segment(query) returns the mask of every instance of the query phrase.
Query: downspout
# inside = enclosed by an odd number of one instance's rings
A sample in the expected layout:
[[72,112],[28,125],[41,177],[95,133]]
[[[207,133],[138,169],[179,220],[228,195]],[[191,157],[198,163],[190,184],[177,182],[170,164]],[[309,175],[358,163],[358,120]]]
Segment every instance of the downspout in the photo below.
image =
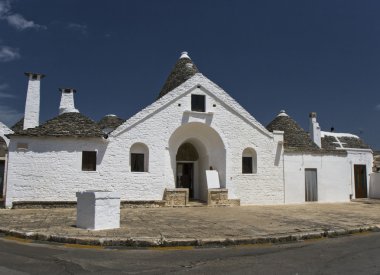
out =
[[283,155],[282,159],[283,163],[283,182],[284,198],[284,205],[286,202],[286,196],[285,181],[285,162],[284,157],[285,159],[285,153],[283,149]]
[[9,151],[7,147],[7,151],[5,155],[5,165],[4,178],[3,195],[4,203],[4,207],[6,207],[6,203],[7,199],[6,200],[7,194],[7,181],[8,173]]

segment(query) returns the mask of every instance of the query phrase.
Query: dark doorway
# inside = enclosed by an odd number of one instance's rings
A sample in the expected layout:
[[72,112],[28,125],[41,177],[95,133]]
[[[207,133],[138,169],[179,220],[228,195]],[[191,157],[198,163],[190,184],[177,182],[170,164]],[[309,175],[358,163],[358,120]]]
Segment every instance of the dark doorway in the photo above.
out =
[[180,163],[177,163],[176,183],[176,187],[179,188],[188,188],[189,190],[189,198],[194,198],[194,164],[192,163],[184,163],[178,162]]
[[0,160],[0,198],[3,197],[4,180],[5,165],[5,161],[4,160]]
[[318,201],[318,193],[317,174],[317,169],[305,169],[305,201],[307,202],[314,201]]
[[354,169],[355,187],[355,198],[367,198],[367,178],[366,165],[354,165]]

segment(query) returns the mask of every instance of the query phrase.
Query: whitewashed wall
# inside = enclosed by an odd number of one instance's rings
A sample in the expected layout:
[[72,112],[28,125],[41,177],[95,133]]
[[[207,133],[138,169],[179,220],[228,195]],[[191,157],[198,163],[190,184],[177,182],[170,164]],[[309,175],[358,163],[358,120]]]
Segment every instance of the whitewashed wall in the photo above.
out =
[[370,178],[369,196],[371,198],[376,199],[380,199],[380,173],[378,172],[374,173],[371,173]]
[[4,124],[1,121],[0,124],[0,138],[2,138],[5,142],[7,145],[8,147],[9,143],[9,140],[5,135],[13,133],[13,131]]
[[284,157],[285,167],[284,171],[285,175],[285,203],[305,203],[305,168],[313,168],[317,169],[318,201],[321,202],[345,202],[350,200],[350,187],[351,181],[350,174],[350,168],[346,156],[330,155],[297,154],[285,152]]
[[[10,162],[13,166],[9,171],[9,183],[13,186],[7,192],[7,205],[14,201],[43,200],[75,200],[75,192],[79,191],[99,189],[119,192],[122,200],[162,200],[164,189],[175,187],[175,154],[181,142],[196,140],[206,148],[202,169],[211,165],[220,173],[221,185],[229,189],[230,197],[241,199],[242,204],[276,204],[284,202],[282,150],[282,133],[274,134],[270,133],[220,88],[202,75],[198,74],[130,119],[111,134],[107,141],[97,139],[87,140],[64,138],[14,138],[11,142]],[[131,146],[137,142],[145,144],[149,150],[149,172],[131,172],[129,155]],[[257,154],[257,174],[242,175],[242,151],[248,147],[253,148]],[[96,172],[81,171],[81,150],[98,150],[99,159]],[[206,95],[206,113],[189,112],[191,101],[191,93]],[[16,142],[27,142],[30,148],[25,152],[17,152]],[[177,135],[179,129],[184,129],[190,125],[192,132],[184,131],[187,135]],[[200,170],[200,184],[204,180]]]
[[351,170],[350,193],[351,193],[353,198],[355,198],[355,187],[354,170],[354,166],[355,164],[360,165],[366,165],[367,179],[367,193],[369,190],[370,174],[372,173],[373,157],[372,151],[369,149],[350,149],[346,151],[348,152],[347,159],[348,163]]

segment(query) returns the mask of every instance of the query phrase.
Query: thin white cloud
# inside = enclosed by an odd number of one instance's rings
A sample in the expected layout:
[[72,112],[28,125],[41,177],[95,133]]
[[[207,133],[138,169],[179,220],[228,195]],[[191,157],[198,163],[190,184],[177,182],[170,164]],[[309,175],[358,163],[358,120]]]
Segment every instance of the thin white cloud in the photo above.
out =
[[380,104],[377,104],[375,107],[376,110],[379,111],[380,111]]
[[0,83],[0,99],[4,99],[9,98],[7,99],[15,98],[15,95],[11,94],[12,93],[7,93],[6,90],[7,90],[11,87],[6,83],[2,83],[1,85]]
[[68,29],[79,32],[85,35],[87,34],[87,29],[88,29],[87,25],[75,23],[68,23],[67,25],[67,29]]
[[0,19],[7,21],[9,25],[17,29],[17,30],[34,29],[38,30],[41,29],[47,29],[47,27],[43,25],[40,25],[31,20],[27,20],[23,15],[16,13],[12,12],[11,7],[11,1],[9,0],[0,0]]
[[6,83],[2,83],[4,84],[0,84],[0,92],[4,91],[9,89],[10,86]]
[[1,46],[0,44],[0,62],[7,62],[12,61],[21,57],[21,56],[18,49],[16,48],[11,47],[7,46]]
[[11,126],[15,124],[18,120],[20,120],[23,115],[22,113],[17,110],[12,108],[8,106],[2,105],[0,103],[0,121],[9,126]]

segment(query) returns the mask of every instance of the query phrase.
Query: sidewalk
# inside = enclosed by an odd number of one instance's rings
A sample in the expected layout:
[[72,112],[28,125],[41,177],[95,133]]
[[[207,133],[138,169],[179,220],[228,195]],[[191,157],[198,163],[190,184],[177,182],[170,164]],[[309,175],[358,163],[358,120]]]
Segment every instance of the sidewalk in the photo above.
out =
[[205,207],[185,208],[151,208],[121,209],[121,229],[98,231],[90,231],[76,228],[76,209],[28,209],[0,210],[0,233],[26,238],[59,242],[111,246],[150,246],[217,245],[259,243],[288,241],[346,234],[363,231],[380,229],[380,204],[376,203],[372,204],[357,202],[346,203],[324,204],[314,203],[299,205],[258,206],[249,206],[218,208]]

